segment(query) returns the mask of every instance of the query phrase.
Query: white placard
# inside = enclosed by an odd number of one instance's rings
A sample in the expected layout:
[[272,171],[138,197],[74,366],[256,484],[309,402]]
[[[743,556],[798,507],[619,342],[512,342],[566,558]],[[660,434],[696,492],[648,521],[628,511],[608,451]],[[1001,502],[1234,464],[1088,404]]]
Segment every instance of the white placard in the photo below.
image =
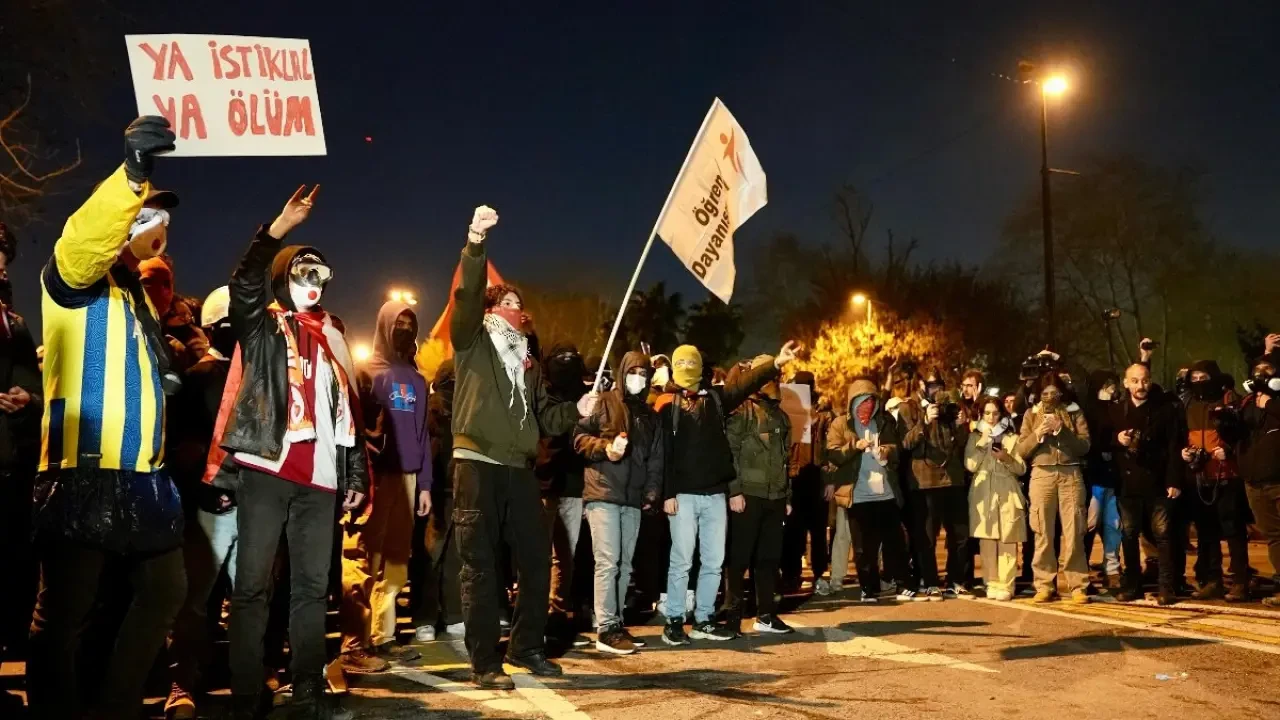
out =
[[164,115],[171,123],[177,138],[175,156],[310,156],[327,154],[315,76],[315,66],[308,39],[188,34],[153,34],[125,36],[139,115]]

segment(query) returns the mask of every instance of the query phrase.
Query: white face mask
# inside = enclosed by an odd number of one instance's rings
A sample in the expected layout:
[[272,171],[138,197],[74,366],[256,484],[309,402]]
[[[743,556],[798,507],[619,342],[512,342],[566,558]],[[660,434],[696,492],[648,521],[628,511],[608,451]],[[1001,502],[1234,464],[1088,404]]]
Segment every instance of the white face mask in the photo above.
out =
[[305,312],[310,310],[319,304],[323,292],[323,288],[310,287],[291,281],[290,280],[289,287],[290,298],[297,310],[301,312]]
[[127,246],[131,254],[138,260],[144,260],[159,256],[163,254],[167,245],[167,226],[170,221],[169,213],[162,209],[143,207],[131,225],[129,239]]
[[665,387],[670,380],[670,368],[665,366],[654,371],[653,380],[653,384],[659,387]]
[[645,376],[636,374],[630,374],[626,376],[625,383],[628,394],[634,395],[638,395],[644,392],[648,386],[648,380]]
[[1114,394],[1113,390],[1103,389],[1099,390],[1097,396],[1099,400],[1106,402],[1112,400]]

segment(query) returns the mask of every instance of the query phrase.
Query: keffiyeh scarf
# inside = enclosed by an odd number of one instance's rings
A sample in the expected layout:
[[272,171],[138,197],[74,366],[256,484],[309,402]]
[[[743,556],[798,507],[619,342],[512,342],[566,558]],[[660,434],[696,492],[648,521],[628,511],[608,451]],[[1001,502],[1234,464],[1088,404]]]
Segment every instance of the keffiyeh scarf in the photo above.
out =
[[484,326],[497,352],[512,386],[512,391],[508,407],[514,408],[515,394],[519,394],[523,408],[521,419],[522,429],[529,412],[526,390],[524,371],[529,366],[527,337],[513,328],[507,320],[495,314],[487,313],[484,317]]

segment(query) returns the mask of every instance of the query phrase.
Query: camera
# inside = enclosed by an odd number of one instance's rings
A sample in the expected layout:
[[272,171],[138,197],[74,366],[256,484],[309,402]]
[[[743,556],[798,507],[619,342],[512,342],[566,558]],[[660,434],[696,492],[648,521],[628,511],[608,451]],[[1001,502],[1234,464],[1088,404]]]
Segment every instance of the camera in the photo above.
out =
[[1258,393],[1274,396],[1280,395],[1280,377],[1276,377],[1265,373],[1255,373],[1252,378],[1244,382],[1243,387],[1249,394]]
[[1198,448],[1190,448],[1191,459],[1188,463],[1192,469],[1200,469],[1207,463],[1211,456],[1209,452],[1197,447]]
[[1027,357],[1020,368],[1019,377],[1020,381],[1030,381],[1038,379],[1047,372],[1057,371],[1061,366],[1059,357],[1055,354],[1042,352]]
[[1140,342],[1140,348],[1141,350],[1149,352],[1154,350],[1160,346],[1160,342],[1147,339]]

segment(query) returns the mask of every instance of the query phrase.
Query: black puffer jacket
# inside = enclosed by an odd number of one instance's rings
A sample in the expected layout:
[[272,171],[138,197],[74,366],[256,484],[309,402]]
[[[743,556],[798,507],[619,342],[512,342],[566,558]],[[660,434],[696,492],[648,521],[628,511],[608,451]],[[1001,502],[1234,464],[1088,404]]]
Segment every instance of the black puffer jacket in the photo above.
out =
[[[287,342],[267,307],[273,302],[290,311],[296,310],[288,293],[288,271],[293,258],[304,252],[324,258],[316,249],[304,246],[281,247],[282,241],[271,237],[265,224],[259,230],[232,276],[229,285],[230,302],[229,315],[241,352],[242,378],[234,408],[226,421],[221,445],[228,453],[241,452],[265,458],[278,458],[283,450],[289,390],[287,375]],[[363,428],[357,423],[355,448],[337,447],[338,492],[368,492],[368,469]],[[218,474],[215,484],[235,490],[239,477],[225,472]]]
[[[583,494],[583,502],[602,502],[639,508],[659,502],[663,477],[664,446],[658,415],[646,403],[647,389],[638,396],[625,396],[625,376],[633,369],[639,367],[649,368],[649,361],[643,353],[633,351],[625,355],[620,366],[615,387],[602,395],[595,413],[579,421],[574,432],[574,448],[587,462]],[[626,455],[617,463],[608,460],[606,449],[619,434],[626,432],[628,441]]]

